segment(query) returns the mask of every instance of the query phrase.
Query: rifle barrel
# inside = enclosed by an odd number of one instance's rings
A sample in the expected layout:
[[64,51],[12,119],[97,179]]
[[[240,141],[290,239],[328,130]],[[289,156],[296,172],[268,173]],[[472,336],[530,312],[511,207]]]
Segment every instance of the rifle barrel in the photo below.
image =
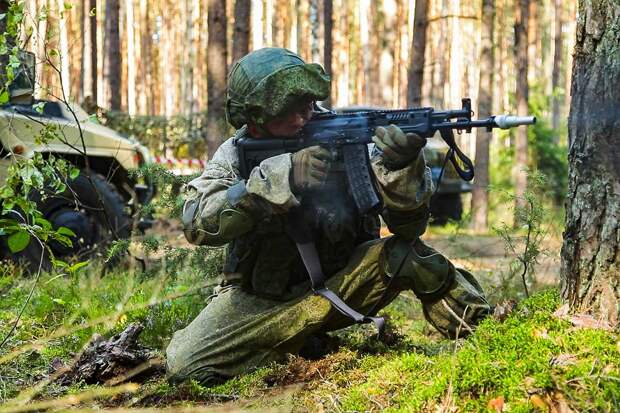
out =
[[494,117],[495,124],[502,129],[508,129],[512,127],[523,125],[531,125],[536,123],[536,116],[522,116],[504,115],[500,115]]

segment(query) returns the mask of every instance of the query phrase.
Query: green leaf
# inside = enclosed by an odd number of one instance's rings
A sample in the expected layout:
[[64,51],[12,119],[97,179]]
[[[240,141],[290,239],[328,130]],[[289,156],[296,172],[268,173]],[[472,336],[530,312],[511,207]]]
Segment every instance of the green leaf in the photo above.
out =
[[57,233],[61,235],[72,237],[75,237],[76,235],[72,230],[66,227],[62,227],[62,226],[57,229]]
[[92,8],[89,12],[89,16],[92,17],[96,16],[96,8]]
[[67,303],[64,300],[56,298],[55,298],[51,300],[53,301],[53,302],[58,304],[60,305],[64,305]]
[[25,231],[20,231],[15,233],[8,237],[8,244],[9,248],[12,253],[16,253],[21,251],[25,249],[28,245],[30,241],[30,234]]
[[70,178],[72,179],[76,179],[80,173],[80,171],[79,169],[74,167],[74,168],[71,169],[70,174]]
[[64,2],[64,9],[66,10],[70,10],[74,7],[73,6],[72,4],[68,2]]
[[45,105],[45,102],[39,102],[33,105],[32,106],[32,107],[37,113],[42,114],[43,114]]
[[67,270],[71,273],[75,272],[81,268],[82,268],[88,265],[89,262],[87,261],[82,261],[84,262],[79,262],[70,266]]
[[73,246],[72,241],[69,237],[63,235],[55,234],[54,237],[55,240],[67,247],[70,248]]
[[6,13],[2,13],[1,15],[0,13],[0,20],[2,20],[6,17]]
[[51,49],[48,53],[50,57],[54,57],[59,55],[59,53],[57,49]]
[[58,268],[64,268],[68,267],[68,264],[64,261],[52,258],[51,260],[52,262],[53,267]]
[[9,100],[9,94],[7,90],[5,88],[0,94],[0,105],[7,103]]
[[41,226],[43,230],[44,230],[48,231],[52,229],[52,225],[49,221],[44,218],[40,217],[36,217],[38,218],[35,218],[35,223]]

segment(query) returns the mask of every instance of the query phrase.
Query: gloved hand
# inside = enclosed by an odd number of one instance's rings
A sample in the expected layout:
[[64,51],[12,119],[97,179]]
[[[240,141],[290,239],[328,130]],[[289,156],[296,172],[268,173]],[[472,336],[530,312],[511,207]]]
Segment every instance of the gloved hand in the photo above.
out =
[[402,169],[418,157],[419,153],[426,143],[425,139],[414,133],[409,133],[405,134],[401,129],[394,125],[390,125],[386,128],[382,127],[377,127],[375,131],[375,136],[372,137],[372,140],[382,152],[384,163],[389,169],[394,170]]
[[291,186],[294,193],[309,189],[319,189],[325,181],[329,170],[330,163],[333,159],[330,151],[319,146],[313,146],[300,150],[292,155],[292,169],[290,177]]

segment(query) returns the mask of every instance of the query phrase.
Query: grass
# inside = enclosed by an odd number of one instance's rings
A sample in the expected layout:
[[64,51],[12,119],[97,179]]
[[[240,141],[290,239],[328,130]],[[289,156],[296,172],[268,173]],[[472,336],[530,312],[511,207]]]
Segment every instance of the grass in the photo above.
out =
[[[56,400],[63,405],[66,396],[76,395],[85,399],[79,403],[84,408],[127,407],[212,406],[230,403],[238,408],[305,411],[451,411],[496,411],[490,407],[502,403],[504,411],[514,412],[543,411],[565,404],[575,411],[610,412],[620,410],[620,348],[617,333],[598,329],[577,328],[552,314],[560,305],[558,293],[553,289],[537,293],[523,302],[502,322],[492,318],[485,320],[471,337],[454,341],[442,340],[422,319],[419,302],[410,293],[404,293],[384,311],[392,327],[389,343],[374,340],[369,326],[357,326],[338,332],[339,350],[319,360],[311,361],[294,356],[285,364],[270,366],[207,389],[194,382],[172,387],[159,375],[137,387],[119,389],[120,395],[112,396],[103,387],[77,383],[68,388],[53,384],[41,385],[49,375],[49,367],[56,358],[69,363],[95,333],[111,336],[133,321],[139,321],[146,326],[141,338],[143,344],[161,353],[174,331],[186,325],[201,310],[208,298],[221,255],[218,250],[199,250],[185,255],[184,259],[197,260],[192,254],[209,254],[209,266],[169,264],[143,273],[120,269],[102,276],[98,268],[90,266],[71,276],[44,274],[12,337],[0,351],[0,402],[7,403],[18,398],[30,400],[42,409],[59,406],[40,404]],[[0,276],[0,338],[10,330],[34,280],[15,275],[10,268],[5,267]]]

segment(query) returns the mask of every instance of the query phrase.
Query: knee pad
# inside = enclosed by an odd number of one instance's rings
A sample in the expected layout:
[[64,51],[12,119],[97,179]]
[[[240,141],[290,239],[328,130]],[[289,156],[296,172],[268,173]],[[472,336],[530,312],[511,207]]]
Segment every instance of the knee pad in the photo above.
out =
[[418,298],[424,302],[432,302],[442,298],[454,283],[456,270],[450,261],[441,254],[428,246],[418,239],[409,241],[396,236],[386,242],[382,265],[387,276],[392,278],[406,289],[412,289]]

